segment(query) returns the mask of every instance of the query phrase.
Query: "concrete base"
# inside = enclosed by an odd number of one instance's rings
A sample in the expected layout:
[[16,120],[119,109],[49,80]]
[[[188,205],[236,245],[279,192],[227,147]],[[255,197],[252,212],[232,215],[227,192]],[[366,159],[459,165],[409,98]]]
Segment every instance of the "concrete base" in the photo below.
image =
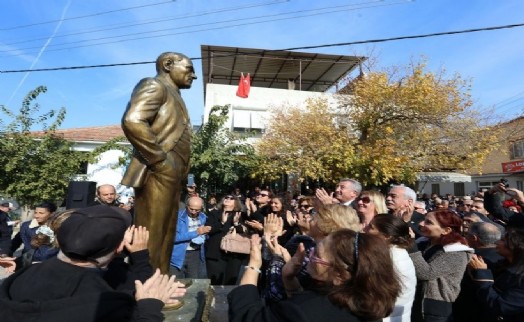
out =
[[165,321],[172,322],[176,321],[193,322],[228,322],[228,309],[227,294],[236,286],[210,286],[210,279],[193,279],[191,284],[187,289],[186,295],[182,299],[185,303],[179,310],[166,311],[162,311],[165,316]]

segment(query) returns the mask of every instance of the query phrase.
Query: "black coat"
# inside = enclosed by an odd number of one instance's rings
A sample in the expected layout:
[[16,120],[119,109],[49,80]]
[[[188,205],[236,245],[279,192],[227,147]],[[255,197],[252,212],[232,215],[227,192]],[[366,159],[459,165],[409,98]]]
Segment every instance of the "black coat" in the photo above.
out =
[[134,297],[124,292],[114,291],[103,279],[101,270],[81,267],[66,263],[58,259],[54,258],[38,264],[34,264],[12,275],[0,287],[0,306],[1,318],[2,322],[29,321],[49,322],[62,321],[88,322],[97,321],[163,321],[163,316],[161,312],[163,305],[162,301],[151,299],[135,301]]
[[472,270],[472,277],[475,282],[476,294],[481,304],[480,308],[483,312],[481,321],[485,322],[504,321],[511,321],[520,322],[524,321],[524,279],[522,275],[518,274],[514,268],[509,268],[504,271],[493,281],[493,275],[489,269],[476,270]]
[[295,295],[291,298],[266,307],[259,298],[257,287],[253,285],[243,285],[236,288],[228,294],[229,310],[229,322],[268,322],[272,321],[277,322],[283,321],[312,322],[324,321],[335,322],[355,322],[360,321],[352,312],[347,309],[343,309],[330,302],[327,296],[312,292],[306,292]]
[[11,254],[11,238],[13,231],[13,227],[8,225],[8,222],[10,219],[7,213],[2,211],[0,211],[0,254],[4,254],[9,255]]

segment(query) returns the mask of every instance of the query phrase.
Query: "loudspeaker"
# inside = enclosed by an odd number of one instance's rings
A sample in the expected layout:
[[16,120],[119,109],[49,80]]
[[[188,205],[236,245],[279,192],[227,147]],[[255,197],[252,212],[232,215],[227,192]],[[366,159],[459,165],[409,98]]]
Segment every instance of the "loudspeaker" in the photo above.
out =
[[66,204],[66,209],[75,208],[83,208],[87,206],[94,201],[96,193],[96,182],[88,181],[72,181],[69,183]]

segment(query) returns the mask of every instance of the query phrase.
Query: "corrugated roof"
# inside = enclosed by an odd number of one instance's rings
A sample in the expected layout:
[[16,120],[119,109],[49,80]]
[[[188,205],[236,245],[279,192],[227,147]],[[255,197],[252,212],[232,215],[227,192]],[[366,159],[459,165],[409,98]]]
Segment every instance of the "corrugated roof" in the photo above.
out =
[[[120,125],[110,125],[108,126],[86,127],[79,128],[63,129],[56,130],[56,134],[63,137],[64,139],[72,141],[83,141],[102,142],[106,142],[110,140],[119,136],[124,136],[123,130]],[[44,133],[41,131],[36,131],[31,133],[38,137]]]
[[204,88],[204,96],[207,83],[234,85],[238,84],[241,73],[250,74],[251,80],[251,86],[269,88],[288,89],[288,80],[292,79],[296,83],[295,90],[324,92],[339,82],[362,62],[366,59],[366,57],[312,53],[288,51],[202,45],[201,50]]

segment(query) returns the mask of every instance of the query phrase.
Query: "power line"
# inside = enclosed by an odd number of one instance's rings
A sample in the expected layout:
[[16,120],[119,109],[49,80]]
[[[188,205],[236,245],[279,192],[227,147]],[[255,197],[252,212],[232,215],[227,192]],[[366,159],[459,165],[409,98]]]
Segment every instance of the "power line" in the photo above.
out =
[[[370,43],[376,43],[401,40],[424,38],[451,35],[484,31],[490,31],[504,29],[509,29],[519,27],[523,27],[524,23],[487,27],[445,32],[441,32],[426,34],[406,36],[401,36],[389,38],[374,39],[340,43],[329,44],[310,46],[296,47],[274,50],[265,50],[265,52],[298,50],[345,46]],[[107,64],[84,66],[61,67],[27,70],[12,70],[0,71],[0,73],[11,73],[50,71],[62,70],[79,69],[96,68],[122,66],[146,64],[154,63],[154,61],[148,61],[146,62],[120,63],[116,64]],[[201,60],[203,57],[190,58],[193,60]],[[231,54],[231,56],[235,56],[237,54]]]
[[[98,32],[108,31],[132,27],[154,24],[175,20],[179,20],[204,16],[213,14],[252,8],[289,2],[291,0],[271,0],[271,1],[252,3],[242,6],[221,8],[214,10],[199,12],[193,14],[183,15],[166,18],[159,18],[154,20],[150,19],[139,23],[130,23],[126,22],[107,26],[110,28],[92,29],[87,30],[84,28],[80,31],[55,36],[54,39],[85,34],[90,34]],[[47,39],[49,37],[42,37],[38,38],[28,39],[9,43],[5,43],[2,45],[7,46]],[[0,51],[1,52],[18,51],[16,50],[32,49],[36,47],[31,47],[29,48],[25,48],[14,50]],[[89,39],[93,41],[97,39]],[[156,32],[155,30],[150,32]]]
[[[49,47],[65,46],[78,43],[83,43],[87,41],[95,41],[119,38],[130,37],[143,34],[150,34],[162,32],[169,32],[165,34],[155,35],[151,35],[144,37],[136,37],[125,39],[94,43],[76,46],[52,49],[48,49],[47,52],[54,51],[58,51],[109,44],[138,40],[164,37],[183,34],[230,28],[246,25],[240,21],[248,21],[250,25],[308,17],[361,9],[389,6],[408,3],[406,0],[399,1],[401,2],[383,3],[376,5],[362,6],[371,3],[375,3],[378,1],[371,1],[348,5],[343,5],[319,8],[315,9],[301,10],[281,13],[269,15],[255,16],[238,19],[237,17],[226,20],[182,26],[174,28],[170,28],[113,36],[102,37],[76,41],[65,43],[51,44]],[[17,51],[40,48],[40,46],[32,47],[20,48],[9,50],[0,50],[0,53],[18,52]],[[171,30],[178,30],[202,26],[212,26],[207,28],[173,33]],[[299,13],[305,14],[289,17],[279,18],[257,21],[252,21],[258,19],[284,16]],[[234,24],[218,27],[213,26],[219,24],[230,23],[234,21]],[[354,6],[360,5],[359,8]]]
[[81,19],[109,14],[117,12],[126,11],[148,7],[156,6],[174,2],[177,0],[170,0],[156,3],[137,6],[124,8],[101,12],[86,15],[67,18],[47,21],[29,24],[16,26],[5,28],[0,28],[0,31],[7,31],[11,30],[27,28],[42,25],[54,23],[61,21],[67,21]]

